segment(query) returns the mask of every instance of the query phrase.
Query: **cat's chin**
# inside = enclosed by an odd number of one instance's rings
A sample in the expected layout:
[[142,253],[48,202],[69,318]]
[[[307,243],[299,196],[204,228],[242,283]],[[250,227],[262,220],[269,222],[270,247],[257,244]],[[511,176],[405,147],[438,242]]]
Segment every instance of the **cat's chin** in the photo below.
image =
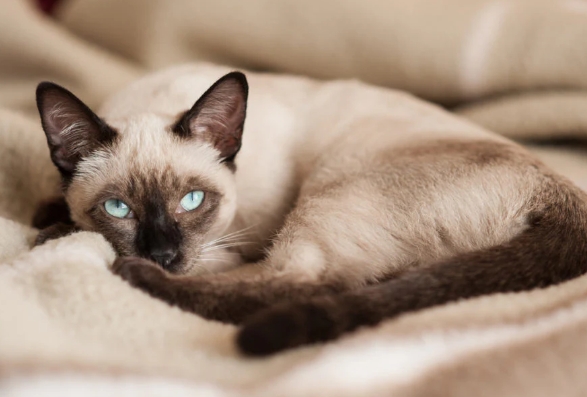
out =
[[191,276],[202,275],[227,271],[234,269],[242,265],[242,260],[240,254],[223,250],[215,251],[213,256],[202,257],[193,263],[189,264],[183,272],[180,273]]

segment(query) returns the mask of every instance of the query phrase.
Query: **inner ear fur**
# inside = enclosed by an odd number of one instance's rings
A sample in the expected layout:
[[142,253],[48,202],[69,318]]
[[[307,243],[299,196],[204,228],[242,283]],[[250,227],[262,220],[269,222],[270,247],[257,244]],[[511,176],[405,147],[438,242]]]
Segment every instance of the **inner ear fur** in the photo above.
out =
[[36,95],[37,105],[41,119],[42,126],[45,133],[53,162],[57,167],[65,179],[70,178],[73,174],[79,161],[95,150],[114,141],[118,134],[102,120],[84,103],[68,90],[56,84],[49,82],[42,82],[37,86]]

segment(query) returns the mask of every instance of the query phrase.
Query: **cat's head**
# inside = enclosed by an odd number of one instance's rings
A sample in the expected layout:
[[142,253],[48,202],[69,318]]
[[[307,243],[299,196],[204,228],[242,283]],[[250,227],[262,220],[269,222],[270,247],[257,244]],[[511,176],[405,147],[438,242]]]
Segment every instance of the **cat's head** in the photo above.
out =
[[171,122],[146,113],[111,127],[68,90],[52,83],[40,83],[37,89],[37,103],[53,162],[61,173],[65,198],[70,208],[72,219],[81,229],[99,232],[111,243],[120,255],[136,255],[154,260],[170,272],[186,272],[197,266],[206,267],[203,256],[207,243],[223,235],[234,218],[236,207],[235,169],[234,160],[240,148],[246,111],[248,88],[245,75],[234,71],[218,80],[188,109]]

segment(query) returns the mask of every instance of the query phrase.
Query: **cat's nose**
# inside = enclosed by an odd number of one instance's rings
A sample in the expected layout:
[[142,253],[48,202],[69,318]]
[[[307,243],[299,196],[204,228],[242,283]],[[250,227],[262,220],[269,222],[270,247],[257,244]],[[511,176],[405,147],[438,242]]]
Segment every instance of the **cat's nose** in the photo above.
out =
[[154,250],[150,253],[151,259],[157,263],[164,268],[168,267],[177,256],[177,250],[171,249],[167,249],[163,250]]

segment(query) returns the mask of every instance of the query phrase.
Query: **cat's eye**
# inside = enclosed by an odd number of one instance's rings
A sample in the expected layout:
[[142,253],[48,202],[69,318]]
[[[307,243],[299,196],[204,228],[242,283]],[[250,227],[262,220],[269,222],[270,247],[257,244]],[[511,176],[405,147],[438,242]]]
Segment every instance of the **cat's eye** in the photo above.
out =
[[122,201],[118,199],[108,199],[104,204],[104,208],[109,215],[119,218],[128,218],[131,213],[131,211],[128,205]]
[[180,202],[180,206],[178,208],[177,212],[187,212],[192,211],[199,207],[202,203],[204,198],[204,192],[199,190],[195,190],[190,192],[183,197]]

